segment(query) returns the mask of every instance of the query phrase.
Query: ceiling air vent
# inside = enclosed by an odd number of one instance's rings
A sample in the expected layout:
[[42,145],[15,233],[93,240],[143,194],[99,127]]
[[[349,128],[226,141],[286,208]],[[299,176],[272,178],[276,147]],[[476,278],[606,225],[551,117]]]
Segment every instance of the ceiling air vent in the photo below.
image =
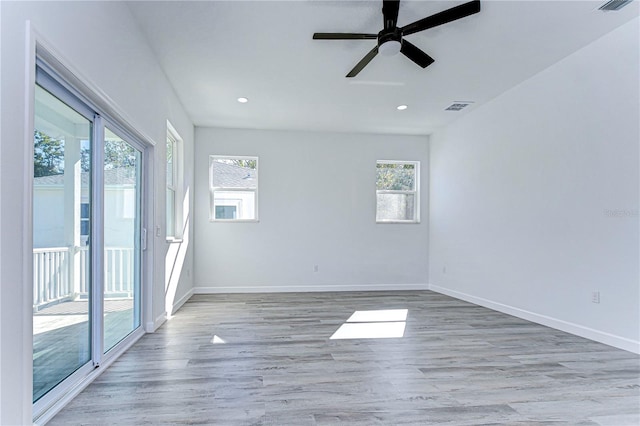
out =
[[445,109],[447,111],[459,111],[470,105],[473,102],[465,102],[457,101],[455,102]]
[[608,1],[598,8],[598,10],[607,11],[615,11],[619,10],[633,1],[631,0],[610,0]]

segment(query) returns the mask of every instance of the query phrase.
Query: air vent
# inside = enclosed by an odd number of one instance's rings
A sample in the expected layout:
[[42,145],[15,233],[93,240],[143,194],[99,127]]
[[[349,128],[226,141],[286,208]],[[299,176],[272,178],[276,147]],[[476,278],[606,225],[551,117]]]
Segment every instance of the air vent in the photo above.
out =
[[465,102],[457,101],[455,102],[445,109],[447,111],[459,111],[470,105],[473,102]]
[[598,8],[598,10],[607,11],[615,11],[619,10],[633,1],[631,0],[611,0],[609,1],[608,1]]

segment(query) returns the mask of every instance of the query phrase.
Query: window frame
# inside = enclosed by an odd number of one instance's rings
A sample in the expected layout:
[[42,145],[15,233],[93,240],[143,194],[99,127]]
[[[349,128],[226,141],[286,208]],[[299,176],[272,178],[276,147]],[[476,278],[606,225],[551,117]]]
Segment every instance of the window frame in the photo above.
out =
[[[414,165],[414,190],[379,190],[376,183],[376,209],[375,213],[376,219],[376,224],[420,224],[420,161],[412,160],[376,160],[376,178],[377,176],[377,165],[382,164],[407,165],[408,164]],[[397,194],[414,195],[414,219],[410,220],[386,219],[378,219],[378,194]]]
[[[170,185],[165,176],[165,213],[171,208],[173,212],[173,230],[169,229],[168,217],[165,217],[165,236],[167,242],[172,242],[181,241],[183,237],[183,228],[179,225],[183,223],[181,205],[180,201],[182,197],[183,178],[182,173],[182,140],[173,126],[167,120],[167,129],[165,150],[171,141],[173,147],[172,160],[172,171],[173,181]],[[167,196],[168,191],[173,191],[173,206],[169,206],[169,200]],[[167,169],[165,160],[165,174]]]
[[[209,192],[210,196],[209,217],[209,222],[242,223],[246,223],[259,222],[259,156],[218,155],[209,155]],[[256,166],[255,172],[256,176],[256,184],[255,188],[245,187],[213,187],[213,167],[217,159],[244,160],[256,160]],[[215,217],[215,192],[253,192],[254,196],[255,214],[253,219],[219,219]],[[236,205],[237,213],[240,216],[241,209],[239,205]]]

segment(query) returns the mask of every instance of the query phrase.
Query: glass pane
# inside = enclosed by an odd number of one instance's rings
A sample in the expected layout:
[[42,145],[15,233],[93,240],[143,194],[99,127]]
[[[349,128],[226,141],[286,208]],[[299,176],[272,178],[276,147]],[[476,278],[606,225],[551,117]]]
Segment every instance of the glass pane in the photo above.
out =
[[415,213],[415,194],[397,194],[393,193],[389,194],[385,193],[377,193],[377,212],[376,221],[411,221],[416,220]]
[[89,315],[90,285],[90,248],[88,239],[90,190],[89,179],[91,170],[90,157],[91,122],[39,86],[36,86],[35,104],[33,211],[33,401],[36,401],[91,359],[90,345],[91,327]]
[[236,206],[229,206],[217,205],[215,208],[215,218],[218,219],[236,219],[237,211],[237,210]]
[[175,142],[171,138],[167,138],[167,148],[166,146],[167,153],[167,186],[174,186],[174,154]]
[[212,186],[220,188],[257,188],[257,159],[214,158],[212,165]]
[[377,163],[377,171],[376,182],[378,190],[388,190],[411,191],[415,191],[415,164],[382,163]]
[[140,285],[140,182],[141,152],[136,149],[109,129],[105,127],[104,155],[104,220],[105,224],[104,235],[105,248],[104,259],[104,342],[105,353],[140,325],[139,291]]
[[89,220],[82,219],[81,224],[81,236],[88,236],[90,231]]
[[222,219],[254,220],[257,218],[256,213],[256,193],[253,191],[214,191],[214,207],[215,219]]
[[81,206],[81,218],[84,219],[88,219],[90,214],[90,207],[89,203],[82,203]]
[[175,236],[175,191],[171,189],[167,189],[166,198],[167,196],[166,205],[166,232],[167,236]]

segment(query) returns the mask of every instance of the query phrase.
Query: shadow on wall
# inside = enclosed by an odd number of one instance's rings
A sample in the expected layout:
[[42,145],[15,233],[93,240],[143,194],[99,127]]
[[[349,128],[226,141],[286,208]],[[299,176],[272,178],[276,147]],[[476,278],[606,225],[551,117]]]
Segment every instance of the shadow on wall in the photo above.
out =
[[189,235],[190,213],[189,208],[190,188],[187,188],[183,201],[183,210],[182,239],[178,242],[170,244],[165,259],[165,310],[169,319],[173,314],[176,292],[181,275],[189,243]]

